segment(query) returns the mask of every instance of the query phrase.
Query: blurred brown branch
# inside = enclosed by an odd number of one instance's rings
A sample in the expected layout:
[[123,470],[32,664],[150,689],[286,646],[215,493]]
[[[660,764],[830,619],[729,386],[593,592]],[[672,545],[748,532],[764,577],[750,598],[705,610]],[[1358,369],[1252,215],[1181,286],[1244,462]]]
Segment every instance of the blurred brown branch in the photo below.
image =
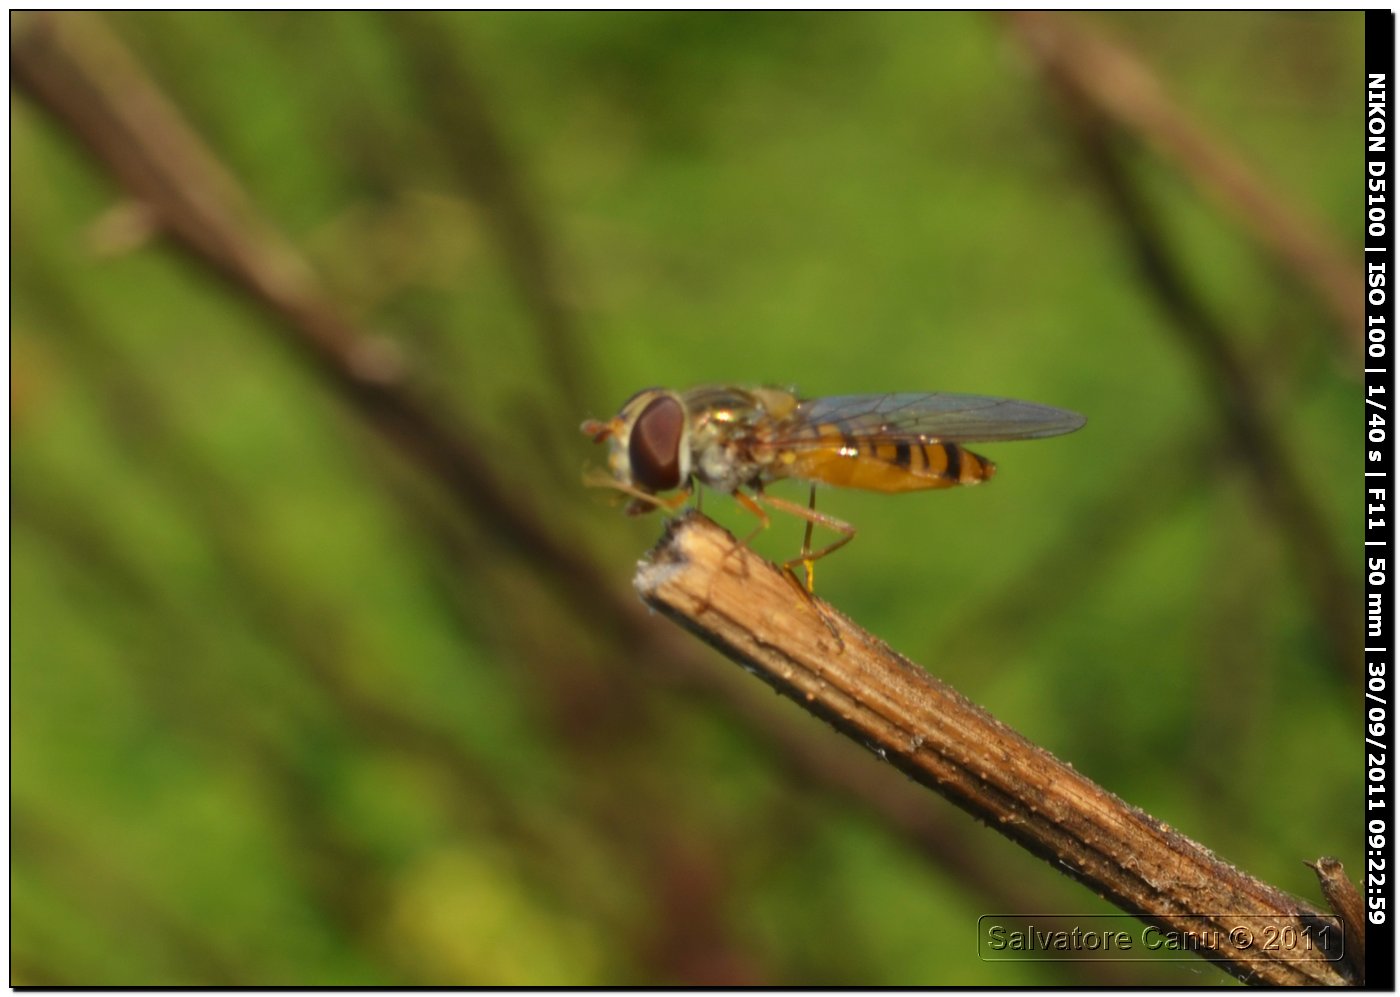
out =
[[[1264,409],[1263,392],[1228,328],[1213,314],[1189,280],[1171,246],[1162,223],[1125,160],[1115,122],[1100,93],[1086,85],[1080,64],[1047,42],[1080,35],[1060,34],[1058,16],[1013,15],[1008,21],[1017,36],[1044,60],[1039,65],[1063,109],[1070,134],[1080,149],[1110,218],[1133,253],[1147,288],[1170,319],[1170,327],[1198,367],[1222,422],[1234,438],[1236,455],[1251,469],[1262,507],[1274,518],[1279,542],[1292,552],[1300,582],[1308,593],[1331,649],[1330,661],[1337,674],[1353,685],[1360,682],[1361,629],[1353,609],[1359,602],[1359,580],[1345,562],[1305,480],[1289,459],[1289,451]],[[1085,42],[1089,60],[1101,59],[1126,72],[1102,45]],[[1056,59],[1044,57],[1047,50],[1060,54]],[[1360,302],[1359,276],[1355,301]]]
[[1046,12],[1012,12],[1004,18],[1041,73],[1052,78],[1080,104],[1142,140],[1175,165],[1270,254],[1322,299],[1334,317],[1335,329],[1352,362],[1361,358],[1364,286],[1361,271],[1323,225],[1286,198],[1279,196],[1252,167],[1209,133],[1175,102],[1148,66],[1105,33],[1089,27],[1084,18]]
[[1024,738],[824,604],[802,598],[784,573],[737,543],[734,537],[697,513],[677,519],[636,575],[635,585],[645,601],[853,740],[1128,912],[1165,931],[1196,932],[1208,941],[1198,953],[1246,982],[1268,985],[1345,985],[1350,982],[1335,963],[1288,961],[1226,940],[1242,916],[1299,933],[1322,912],[1238,870],[1153,817],[1130,806]]

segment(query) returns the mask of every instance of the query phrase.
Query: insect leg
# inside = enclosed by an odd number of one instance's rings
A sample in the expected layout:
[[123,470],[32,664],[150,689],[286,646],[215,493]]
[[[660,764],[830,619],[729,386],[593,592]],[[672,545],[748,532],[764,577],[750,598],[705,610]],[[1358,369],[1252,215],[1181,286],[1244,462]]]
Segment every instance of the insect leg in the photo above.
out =
[[[757,501],[743,492],[736,490],[733,494],[735,498],[746,510],[761,520],[761,528],[765,528],[770,524],[771,520],[767,513]],[[757,497],[763,497],[761,493],[756,493]]]
[[[816,551],[809,551],[809,541],[804,541],[802,556],[785,562],[782,567],[796,579],[794,566],[803,564],[807,578],[806,588],[809,593],[813,591],[814,576],[813,565],[815,561],[833,552],[851,541],[856,535],[856,529],[848,523],[834,517],[777,497],[760,494],[758,498],[772,508],[795,515],[807,521],[809,538],[812,525],[820,525],[841,534],[837,540]],[[815,495],[813,491],[812,502],[814,506]]]
[[[746,548],[758,534],[769,527],[772,519],[757,501],[741,491],[736,490],[733,494],[737,501],[748,511],[760,519],[760,524],[742,540],[737,543],[736,548]],[[762,495],[760,491],[756,496],[761,499]]]
[[755,537],[770,525],[771,519],[765,510],[753,499],[739,490],[735,490],[732,494],[742,507],[754,515],[760,520],[759,525],[741,540],[736,540],[734,544],[721,560],[719,567],[721,570],[728,559],[742,549],[747,548]]
[[[810,557],[812,537],[815,523],[809,519],[806,524],[801,554],[807,578],[807,585],[809,592],[813,590],[813,565]],[[809,493],[809,511],[815,511],[816,493],[816,484],[812,482]]]
[[585,472],[583,479],[585,486],[611,489],[631,497],[633,501],[628,504],[627,511],[629,515],[638,515],[649,511],[654,508],[670,512],[676,511],[688,500],[695,489],[693,479],[686,482],[685,486],[673,496],[663,497],[643,491],[619,481],[600,469],[593,468]]
[[[856,530],[847,523],[815,511],[815,485],[809,498],[809,508],[767,495],[757,488],[755,492],[755,499],[777,509],[792,513],[807,521],[801,557],[785,562],[781,566],[785,575],[800,595],[815,611],[840,648],[845,648],[838,626],[815,598],[812,562],[834,551],[854,537]],[[811,551],[811,539],[813,527],[819,523],[843,534],[837,541],[816,552]],[[794,570],[794,566],[800,563],[804,565],[807,578],[805,586]]]

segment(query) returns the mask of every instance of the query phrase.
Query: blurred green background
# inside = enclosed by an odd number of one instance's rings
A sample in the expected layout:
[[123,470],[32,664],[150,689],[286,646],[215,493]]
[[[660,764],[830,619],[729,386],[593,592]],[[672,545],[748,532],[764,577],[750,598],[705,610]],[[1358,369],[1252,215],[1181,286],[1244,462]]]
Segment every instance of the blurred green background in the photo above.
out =
[[[811,394],[944,389],[1024,398],[1085,412],[1088,427],[1065,439],[976,447],[1001,465],[988,487],[898,496],[824,492],[821,508],[858,526],[860,537],[818,570],[820,595],[1077,769],[1259,877],[1320,903],[1305,861],[1329,853],[1360,869],[1359,665],[1317,601],[1318,581],[1222,417],[1221,390],[1143,277],[1051,91],[1006,21],[987,14],[130,14],[103,19],[274,228],[298,248],[346,321],[374,339],[378,369],[481,454],[515,510],[599,573],[602,605],[632,606],[632,566],[660,533],[657,517],[628,519],[578,480],[599,453],[575,431],[645,385],[781,383]],[[974,949],[979,914],[1109,913],[1103,901],[889,770],[658,618],[647,641],[580,604],[541,561],[317,376],[274,312],[142,225],[114,180],[24,88],[12,89],[11,982],[23,984],[1230,984],[1208,964],[987,964]],[[1086,15],[1082,20],[1152,68],[1189,116],[1350,252],[1359,244],[1361,14]],[[1260,407],[1347,583],[1356,583],[1358,363],[1338,317],[1147,140],[1121,135],[1122,164],[1155,212],[1185,279],[1243,359]],[[900,825],[826,778],[822,751],[905,804]],[[791,557],[802,528],[780,518],[755,546],[771,558]],[[708,496],[704,510],[738,532],[749,525],[729,500]],[[667,669],[671,655],[698,660],[703,690]]]

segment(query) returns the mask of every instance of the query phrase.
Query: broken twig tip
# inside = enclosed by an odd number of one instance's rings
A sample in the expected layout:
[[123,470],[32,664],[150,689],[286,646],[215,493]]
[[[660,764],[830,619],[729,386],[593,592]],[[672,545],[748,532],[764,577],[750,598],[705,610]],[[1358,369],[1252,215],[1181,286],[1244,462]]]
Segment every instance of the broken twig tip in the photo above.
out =
[[1342,863],[1334,857],[1322,856],[1315,862],[1304,862],[1317,876],[1321,890],[1332,912],[1342,922],[1344,959],[1359,983],[1365,983],[1365,938],[1366,922],[1363,899],[1355,883],[1347,877]]

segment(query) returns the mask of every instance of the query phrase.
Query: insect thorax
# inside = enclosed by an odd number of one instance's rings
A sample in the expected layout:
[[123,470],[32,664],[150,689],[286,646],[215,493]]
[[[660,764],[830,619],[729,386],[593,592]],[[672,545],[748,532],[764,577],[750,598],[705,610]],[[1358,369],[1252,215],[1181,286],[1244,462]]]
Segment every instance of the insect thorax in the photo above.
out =
[[764,465],[755,452],[755,430],[757,423],[769,417],[762,402],[749,392],[723,392],[710,388],[700,397],[693,396],[686,401],[691,404],[692,427],[689,440],[692,470],[702,483],[718,491],[729,493],[744,485],[754,484],[763,477]]

